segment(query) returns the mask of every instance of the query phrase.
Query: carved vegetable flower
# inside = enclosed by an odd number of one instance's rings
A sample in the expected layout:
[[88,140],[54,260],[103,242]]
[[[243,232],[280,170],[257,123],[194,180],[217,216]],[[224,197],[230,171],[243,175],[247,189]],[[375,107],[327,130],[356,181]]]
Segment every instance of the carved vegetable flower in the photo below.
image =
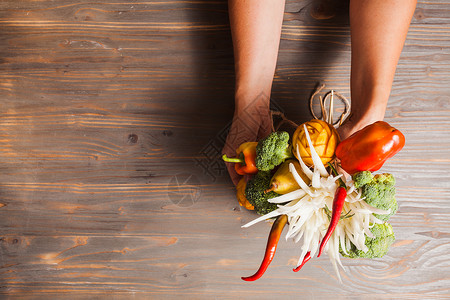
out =
[[333,126],[322,120],[315,119],[298,126],[292,138],[293,154],[299,159],[298,154],[299,153],[302,159],[309,167],[314,165],[312,160],[309,146],[305,134],[303,125],[306,125],[310,137],[316,151],[320,157],[323,164],[325,165],[333,159],[336,147],[339,142],[339,135]]

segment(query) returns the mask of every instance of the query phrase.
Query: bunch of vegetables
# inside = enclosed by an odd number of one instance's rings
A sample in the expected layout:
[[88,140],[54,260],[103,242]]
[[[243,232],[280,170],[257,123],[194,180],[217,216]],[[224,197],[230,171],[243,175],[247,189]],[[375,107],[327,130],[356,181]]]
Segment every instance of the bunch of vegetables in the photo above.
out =
[[[352,258],[375,258],[384,256],[395,239],[392,227],[387,221],[397,211],[398,207],[395,197],[395,180],[392,174],[376,174],[372,173],[381,168],[385,161],[403,148],[405,139],[402,133],[385,122],[380,121],[371,124],[342,141],[334,127],[323,120],[312,120],[297,127],[291,139],[287,132],[277,131],[258,142],[245,143],[238,148],[236,158],[223,157],[224,161],[234,163],[236,171],[242,175],[252,175],[250,180],[241,179],[237,187],[237,197],[240,204],[248,209],[253,209],[261,216],[242,227],[248,227],[261,221],[275,218],[268,240],[265,255],[260,267],[254,275],[241,278],[247,281],[252,281],[261,277],[273,259],[279,239],[284,227],[288,226],[286,239],[292,238],[296,243],[302,240],[301,252],[295,272],[299,271],[305,263],[317,254],[327,253],[339,277],[338,264],[342,267],[340,256]],[[339,168],[352,176],[346,176],[338,173]]]

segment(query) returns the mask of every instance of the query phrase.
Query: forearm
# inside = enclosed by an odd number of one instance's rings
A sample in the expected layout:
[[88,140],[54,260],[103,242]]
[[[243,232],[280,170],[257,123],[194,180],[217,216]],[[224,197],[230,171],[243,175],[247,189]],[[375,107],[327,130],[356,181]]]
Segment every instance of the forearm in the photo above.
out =
[[234,49],[235,67],[236,80],[235,93],[236,109],[239,110],[244,108],[257,99],[266,103],[268,108],[268,106],[278,53],[285,0],[229,0],[229,7],[230,23]]
[[385,112],[391,89],[397,64],[404,44],[411,19],[415,9],[416,0],[351,0],[350,7],[351,47],[352,51],[351,88],[352,112],[353,122],[362,126],[384,118]]

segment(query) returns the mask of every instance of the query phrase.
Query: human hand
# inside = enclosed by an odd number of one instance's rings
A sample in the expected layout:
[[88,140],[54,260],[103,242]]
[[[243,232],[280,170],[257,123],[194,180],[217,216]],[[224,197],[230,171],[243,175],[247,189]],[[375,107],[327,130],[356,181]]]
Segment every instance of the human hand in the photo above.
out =
[[341,141],[345,140],[347,138],[355,132],[359,130],[360,129],[359,126],[355,126],[354,122],[352,122],[349,118],[347,121],[337,128],[338,133]]
[[[243,110],[236,110],[233,119],[222,153],[227,155],[229,157],[236,157],[236,150],[242,143],[258,141],[271,133],[272,129],[272,119],[268,105],[259,106],[257,105],[252,105]],[[230,177],[235,186],[237,185],[241,177],[234,169],[234,163],[226,163],[227,169]]]
[[377,121],[381,121],[383,119],[381,118],[368,118],[365,120],[358,120],[351,115],[341,126],[337,128],[338,133],[341,141],[342,141],[347,138],[354,133],[373,123]]

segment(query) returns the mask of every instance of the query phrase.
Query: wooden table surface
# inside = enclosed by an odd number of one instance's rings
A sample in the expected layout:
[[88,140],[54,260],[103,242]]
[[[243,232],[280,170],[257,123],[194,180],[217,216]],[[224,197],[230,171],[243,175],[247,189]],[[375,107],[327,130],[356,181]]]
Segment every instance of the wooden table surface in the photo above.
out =
[[[145,1],[1,0],[0,6],[0,191],[0,296],[24,299],[174,299],[182,296],[188,299],[421,299],[450,299],[450,0],[419,1],[397,71],[385,120],[403,131],[408,141],[404,149],[380,170],[396,174],[399,211],[391,220],[397,240],[385,258],[373,260],[344,260],[343,284],[339,283],[327,256],[312,260],[298,274],[291,271],[301,252],[298,244],[281,239],[275,259],[263,278],[251,284],[239,278],[255,271],[261,259],[270,225],[264,222],[244,230],[240,227],[257,216],[238,206],[234,189],[218,156],[233,113],[233,58],[226,1]],[[345,1],[288,0],[287,4],[278,64],[273,89],[273,105],[297,123],[309,120],[308,99],[316,84],[321,82],[349,97],[350,50],[347,5]]]

